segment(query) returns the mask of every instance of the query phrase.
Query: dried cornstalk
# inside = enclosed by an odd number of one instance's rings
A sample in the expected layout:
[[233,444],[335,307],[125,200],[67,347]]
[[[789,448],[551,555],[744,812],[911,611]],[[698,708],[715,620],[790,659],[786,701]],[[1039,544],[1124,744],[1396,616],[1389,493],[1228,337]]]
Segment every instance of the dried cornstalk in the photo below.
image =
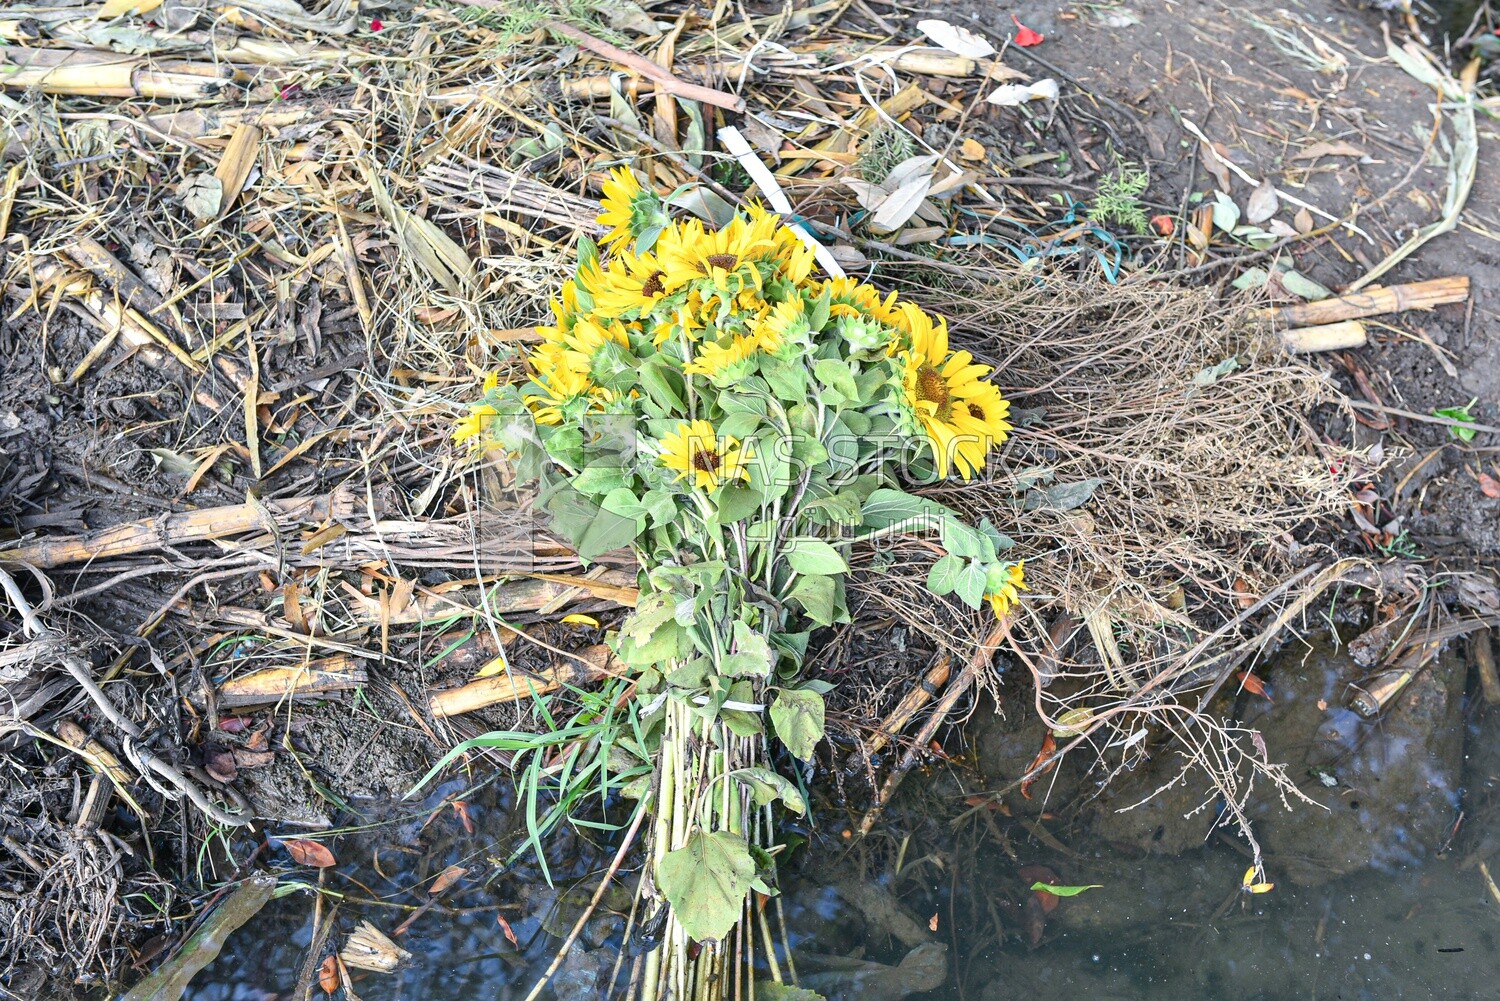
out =
[[233,70],[226,66],[182,61],[158,61],[101,50],[31,49],[5,46],[0,48],[0,87],[19,90],[38,89],[45,93],[95,97],[201,100],[216,96],[233,78]]
[[1469,298],[1470,277],[1461,275],[1362,291],[1314,302],[1304,303],[1273,309],[1258,310],[1254,315],[1258,319],[1269,319],[1286,326],[1312,326],[1416,309],[1428,310],[1440,305],[1462,302]]

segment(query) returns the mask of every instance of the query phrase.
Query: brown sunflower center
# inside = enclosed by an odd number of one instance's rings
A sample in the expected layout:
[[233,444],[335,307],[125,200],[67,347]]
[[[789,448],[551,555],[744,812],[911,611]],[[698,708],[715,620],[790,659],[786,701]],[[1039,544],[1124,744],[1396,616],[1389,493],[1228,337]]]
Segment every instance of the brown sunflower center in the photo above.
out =
[[644,297],[653,297],[664,293],[664,286],[662,280],[665,273],[659,270],[652,273],[650,277],[643,283],[641,290]]
[[709,255],[706,260],[710,266],[728,271],[733,270],[738,266],[738,256],[726,253]]
[[716,473],[720,463],[720,458],[716,451],[711,448],[700,447],[694,450],[691,461],[694,468],[701,472]]
[[981,421],[986,421],[987,417],[985,411],[980,405],[970,402],[967,406],[969,414],[974,418]]
[[929,364],[924,364],[918,369],[916,392],[920,400],[936,404],[936,416],[946,421],[951,415],[952,410],[948,385],[942,374]]

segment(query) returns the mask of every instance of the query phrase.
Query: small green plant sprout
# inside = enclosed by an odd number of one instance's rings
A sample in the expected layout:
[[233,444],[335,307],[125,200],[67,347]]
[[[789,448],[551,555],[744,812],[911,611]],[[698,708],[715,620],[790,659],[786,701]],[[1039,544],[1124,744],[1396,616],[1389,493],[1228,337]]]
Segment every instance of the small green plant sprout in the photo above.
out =
[[[1477,403],[1477,398],[1473,398],[1466,405],[1434,409],[1432,412],[1434,416],[1446,418],[1450,420],[1471,424],[1476,422],[1471,412],[1471,408]],[[1465,443],[1470,442],[1474,439],[1477,433],[1475,429],[1457,426],[1448,426],[1449,435]]]
[[1100,178],[1095,197],[1089,209],[1090,216],[1098,221],[1115,223],[1128,228],[1139,235],[1147,232],[1148,220],[1139,199],[1149,184],[1149,173],[1130,161],[1117,157],[1114,170]]
[[917,148],[912,137],[905,129],[882,122],[872,129],[860,146],[855,166],[860,178],[874,184],[879,184],[885,181],[895,167],[915,155]]

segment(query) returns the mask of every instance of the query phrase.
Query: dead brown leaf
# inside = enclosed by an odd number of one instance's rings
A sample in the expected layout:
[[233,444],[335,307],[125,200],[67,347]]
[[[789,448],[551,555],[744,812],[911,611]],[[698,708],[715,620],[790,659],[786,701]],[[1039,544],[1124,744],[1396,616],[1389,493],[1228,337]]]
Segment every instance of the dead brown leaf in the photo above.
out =
[[1362,157],[1367,155],[1365,151],[1347,142],[1339,141],[1337,142],[1318,142],[1291,157],[1294,160],[1315,160],[1324,156],[1339,156]]
[[1231,176],[1227,166],[1215,155],[1215,151],[1227,161],[1228,157],[1228,151],[1218,144],[1211,147],[1203,142],[1200,159],[1204,166],[1214,177],[1220,190],[1230,194],[1231,188]]
[[340,983],[338,973],[336,955],[330,954],[324,958],[320,966],[319,977],[319,984],[326,994],[332,995],[339,989]]
[[320,868],[332,867],[337,864],[336,859],[332,852],[319,842],[303,839],[288,839],[281,842],[293,859],[300,864]]
[[1486,497],[1493,498],[1500,498],[1500,481],[1486,473],[1480,472],[1478,476],[1479,485],[1482,492]]
[[464,866],[453,865],[448,867],[438,875],[429,889],[429,896],[435,898],[439,896],[465,875],[467,870]]
[[233,754],[233,761],[236,767],[242,769],[252,769],[270,764],[274,759],[274,754],[269,751],[259,751],[243,749],[234,749]]

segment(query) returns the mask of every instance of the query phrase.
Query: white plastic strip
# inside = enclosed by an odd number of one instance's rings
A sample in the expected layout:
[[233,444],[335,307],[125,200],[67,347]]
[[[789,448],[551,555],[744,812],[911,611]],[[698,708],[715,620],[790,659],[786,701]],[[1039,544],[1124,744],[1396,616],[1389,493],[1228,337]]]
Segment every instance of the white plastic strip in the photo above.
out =
[[795,214],[791,204],[775,177],[762,161],[736,127],[726,126],[718,130],[719,141],[730,154],[734,156],[756,184],[772,209],[787,218],[787,224],[813,252],[818,262],[825,272],[834,277],[845,277],[845,272],[829,250],[801,225],[790,218]]

